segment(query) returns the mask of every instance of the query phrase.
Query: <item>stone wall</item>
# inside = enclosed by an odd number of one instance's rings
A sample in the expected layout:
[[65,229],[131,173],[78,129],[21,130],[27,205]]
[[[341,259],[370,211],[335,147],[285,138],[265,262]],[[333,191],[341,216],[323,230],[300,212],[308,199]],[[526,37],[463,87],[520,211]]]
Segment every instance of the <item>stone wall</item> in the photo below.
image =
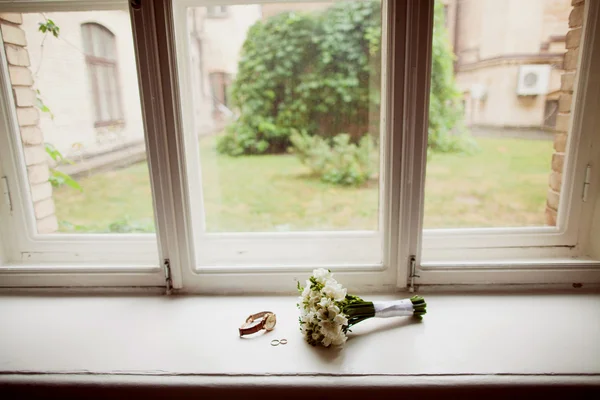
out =
[[584,13],[584,0],[572,0],[573,7],[569,17],[569,30],[566,36],[566,51],[563,64],[564,72],[561,78],[561,91],[559,99],[559,108],[556,123],[556,131],[554,141],[554,152],[551,165],[552,169],[549,180],[549,186],[547,195],[546,216],[546,224],[552,226],[556,225],[557,214],[561,189],[565,154],[571,119],[571,112],[573,101],[573,90],[578,64],[580,42],[582,34],[582,29]]
[[25,33],[20,27],[23,22],[22,15],[15,13],[0,13],[0,27],[4,43],[17,117],[20,131],[24,157],[27,168],[34,213],[37,225],[38,233],[53,233],[57,231],[58,226],[52,194],[52,187],[49,181],[50,173],[48,159],[44,146],[44,138],[39,126],[39,112],[36,106],[36,93],[34,89],[34,81],[30,68],[30,61]]

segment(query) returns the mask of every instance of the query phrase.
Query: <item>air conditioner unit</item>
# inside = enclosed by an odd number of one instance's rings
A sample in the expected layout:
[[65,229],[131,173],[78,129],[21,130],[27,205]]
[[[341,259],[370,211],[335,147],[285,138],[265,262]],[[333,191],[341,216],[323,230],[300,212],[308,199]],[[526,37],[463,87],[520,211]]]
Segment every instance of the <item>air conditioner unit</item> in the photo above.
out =
[[522,96],[539,95],[546,94],[548,91],[550,77],[551,67],[550,65],[542,64],[536,64],[532,65],[523,65],[519,67],[518,81],[517,86],[517,95]]

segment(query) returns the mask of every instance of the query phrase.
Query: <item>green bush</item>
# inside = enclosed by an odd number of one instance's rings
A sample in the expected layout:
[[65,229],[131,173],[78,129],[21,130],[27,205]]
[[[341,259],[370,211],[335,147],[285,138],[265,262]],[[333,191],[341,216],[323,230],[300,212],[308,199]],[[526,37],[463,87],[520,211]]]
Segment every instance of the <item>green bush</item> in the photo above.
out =
[[[242,49],[237,75],[232,85],[231,96],[232,103],[239,113],[239,118],[228,126],[224,135],[218,139],[218,152],[236,156],[246,154],[281,153],[289,147],[292,131],[327,137],[343,132],[350,134],[352,142],[357,142],[366,131],[376,136],[379,132],[381,64],[381,4],[379,0],[359,2],[340,2],[319,13],[287,12],[255,23],[250,29]],[[441,2],[435,2],[432,75],[429,125],[429,148],[434,151],[461,151],[466,143],[462,121],[463,111],[453,73],[453,56],[444,24],[443,8]]]
[[243,47],[236,77],[232,85],[231,99],[239,114],[239,118],[227,127],[225,135],[219,139],[217,148],[222,153],[234,155],[284,152],[289,146],[292,131],[323,135],[349,132],[356,141],[365,131],[379,132],[380,42],[381,33],[380,18],[380,5],[378,1],[338,3],[320,13],[304,13],[292,12],[280,14],[254,24],[250,29]]
[[470,137],[466,135],[466,131],[463,121],[464,112],[461,100],[461,96],[455,83],[453,67],[454,56],[448,36],[444,21],[444,13],[442,3],[436,0],[434,11],[434,26],[432,44],[432,62],[430,96],[428,131],[428,151],[441,152],[455,152],[468,151],[476,146]]
[[325,138],[318,136],[311,136],[305,133],[294,132],[290,138],[295,151],[302,163],[309,167],[314,174],[319,176],[324,182],[342,185],[354,186],[363,184],[376,173],[378,160],[376,147],[372,136],[367,134],[362,137],[357,144],[351,142],[351,137],[347,134],[339,134],[331,138]]

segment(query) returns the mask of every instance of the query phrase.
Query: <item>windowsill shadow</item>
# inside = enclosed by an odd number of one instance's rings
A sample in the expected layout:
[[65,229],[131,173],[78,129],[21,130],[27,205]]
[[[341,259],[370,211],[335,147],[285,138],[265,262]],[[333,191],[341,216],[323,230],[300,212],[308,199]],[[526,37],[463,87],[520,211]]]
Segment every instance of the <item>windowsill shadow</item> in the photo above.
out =
[[320,358],[322,362],[332,364],[341,364],[344,357],[343,350],[343,346],[339,347],[333,346],[326,348],[322,346],[313,346],[305,342],[305,344],[313,353],[315,355]]
[[409,317],[407,318],[393,318],[380,321],[376,324],[370,324],[366,321],[362,322],[362,326],[357,325],[354,329],[354,331],[347,334],[348,340],[344,346],[327,348],[320,346],[312,346],[305,342],[306,346],[325,363],[336,364],[341,364],[344,357],[344,349],[350,345],[356,344],[363,340],[373,340],[377,334],[383,332],[413,325],[421,324],[423,321],[416,318]]

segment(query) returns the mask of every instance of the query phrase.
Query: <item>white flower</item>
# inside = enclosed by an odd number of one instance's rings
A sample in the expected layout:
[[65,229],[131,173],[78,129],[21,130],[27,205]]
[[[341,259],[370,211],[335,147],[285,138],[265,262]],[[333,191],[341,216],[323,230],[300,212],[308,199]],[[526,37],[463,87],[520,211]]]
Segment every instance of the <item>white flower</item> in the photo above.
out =
[[321,289],[312,288],[310,280],[307,281],[299,300],[301,312],[300,318],[301,330],[306,340],[314,344],[316,343],[328,347],[332,345],[340,345],[346,342],[346,337],[344,327],[348,325],[348,321],[347,316],[341,313],[339,302],[345,300],[346,294],[346,289],[334,279],[332,275],[328,270],[322,269],[317,269],[313,271],[313,281],[316,281]]
[[322,290],[323,294],[332,299],[336,301],[342,301],[346,298],[347,290],[343,286],[336,281],[332,279],[327,282]]
[[307,283],[303,290],[302,294],[301,295],[302,298],[307,298],[309,297],[311,292],[310,283],[308,280]]
[[326,309],[332,306],[334,306],[333,302],[334,301],[326,297],[324,297],[318,302],[318,306]]
[[315,291],[311,293],[311,297],[309,299],[309,307],[316,308],[319,302],[320,302],[322,298],[319,292]]
[[340,313],[341,311],[339,307],[337,305],[333,304],[328,307],[329,317],[330,319],[334,319],[336,315]]
[[325,284],[325,282],[331,278],[332,274],[331,272],[323,268],[321,268],[313,270],[313,276],[316,280],[316,281],[320,283]]
[[342,314],[339,314],[335,316],[334,321],[337,324],[341,326],[349,325],[348,324],[348,320],[346,316]]

